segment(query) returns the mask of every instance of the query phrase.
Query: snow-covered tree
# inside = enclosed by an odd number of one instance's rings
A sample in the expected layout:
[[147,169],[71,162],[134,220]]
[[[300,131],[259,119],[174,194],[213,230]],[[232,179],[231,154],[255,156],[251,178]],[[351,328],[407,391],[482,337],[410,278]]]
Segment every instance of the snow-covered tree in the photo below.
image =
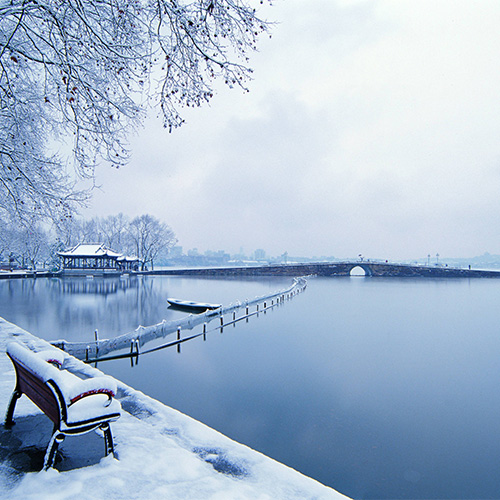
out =
[[56,226],[57,235],[57,239],[59,243],[57,250],[65,250],[78,244],[85,241],[84,236],[84,220],[74,217],[68,217]]
[[35,271],[39,262],[44,263],[48,260],[51,250],[50,238],[46,231],[35,221],[32,225],[22,228],[19,232],[19,245],[22,262],[21,261],[22,267],[29,267]]
[[130,243],[129,250],[134,253],[141,260],[143,271],[149,262],[153,268],[154,260],[158,257],[167,254],[170,249],[177,241],[174,233],[169,226],[150,215],[146,214],[139,217],[134,218],[130,224],[128,234]]
[[0,217],[0,260],[12,261],[16,256],[17,240],[17,236],[16,232],[13,227],[8,220],[2,219]]
[[[251,0],[0,0],[0,218],[5,212],[26,219],[35,216],[63,220],[86,195],[77,191],[70,166],[74,164],[80,176],[92,178],[96,161],[104,160],[118,167],[128,160],[126,136],[129,129],[139,125],[148,106],[157,106],[163,117],[164,126],[171,130],[184,122],[179,111],[182,106],[198,106],[212,98],[214,79],[221,78],[227,85],[244,87],[249,76],[248,53],[255,48],[257,35],[268,30],[268,24],[260,19],[250,4]],[[48,146],[55,140],[67,144],[70,137],[72,155],[52,155]]]
[[128,228],[130,224],[130,219],[122,213],[117,214],[119,215],[111,215],[99,219],[99,231],[102,242],[109,248],[119,251],[123,251],[126,244],[126,237]]
[[35,217],[30,222],[25,225],[17,226],[12,222],[0,221],[1,225],[0,234],[0,254],[5,260],[16,261],[22,268],[29,267],[36,270],[38,263],[45,263],[51,255],[51,236],[41,226]]

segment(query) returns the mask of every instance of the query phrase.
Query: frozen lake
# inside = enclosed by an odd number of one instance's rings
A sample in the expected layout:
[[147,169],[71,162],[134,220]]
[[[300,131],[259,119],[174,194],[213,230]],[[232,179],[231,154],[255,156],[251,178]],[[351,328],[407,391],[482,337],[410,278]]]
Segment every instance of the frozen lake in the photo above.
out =
[[[180,355],[173,348],[142,356],[132,369],[129,360],[100,363],[99,368],[155,398],[353,498],[500,498],[500,477],[497,470],[500,457],[500,348],[499,321],[500,281],[489,279],[412,280],[414,279],[350,278],[310,278],[307,290],[284,305],[207,337],[183,344]],[[103,339],[147,325],[185,315],[167,308],[167,296],[226,304],[268,293],[290,285],[290,278],[232,280],[165,277],[142,277],[125,279],[31,279],[0,281],[0,315],[44,339],[93,340],[96,327]]]

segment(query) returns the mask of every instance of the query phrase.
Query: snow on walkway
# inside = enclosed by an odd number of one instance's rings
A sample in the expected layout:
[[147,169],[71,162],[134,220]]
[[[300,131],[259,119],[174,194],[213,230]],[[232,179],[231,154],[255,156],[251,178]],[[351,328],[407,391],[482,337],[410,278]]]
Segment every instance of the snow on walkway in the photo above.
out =
[[[61,446],[64,459],[49,471],[39,473],[53,424],[24,395],[17,403],[15,414],[16,425],[10,430],[0,428],[0,498],[32,500],[99,499],[128,499],[155,500],[162,498],[189,500],[306,500],[339,500],[347,497],[243,445],[237,443],[199,422],[117,381],[118,395],[123,411],[119,420],[111,425],[118,461],[111,457],[103,457],[104,448],[103,439],[94,433],[76,437],[68,437]],[[12,340],[17,340],[35,350],[48,346],[46,342],[0,318],[0,400],[5,412],[15,383],[14,369],[5,352],[6,344]],[[100,371],[66,354],[65,367],[81,376],[102,375]]]

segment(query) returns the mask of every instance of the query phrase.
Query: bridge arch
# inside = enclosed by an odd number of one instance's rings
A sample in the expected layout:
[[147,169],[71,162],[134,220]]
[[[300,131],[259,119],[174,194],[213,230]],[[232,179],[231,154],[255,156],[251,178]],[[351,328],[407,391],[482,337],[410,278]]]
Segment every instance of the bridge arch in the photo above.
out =
[[348,271],[349,276],[364,276],[368,277],[373,275],[373,272],[370,266],[366,264],[362,263],[355,263],[350,267],[349,272]]

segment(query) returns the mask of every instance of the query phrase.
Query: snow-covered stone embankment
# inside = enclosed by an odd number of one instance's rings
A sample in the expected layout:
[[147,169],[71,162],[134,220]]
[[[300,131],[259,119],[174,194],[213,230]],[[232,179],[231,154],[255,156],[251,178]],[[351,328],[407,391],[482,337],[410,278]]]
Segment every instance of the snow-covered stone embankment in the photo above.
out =
[[[61,447],[64,458],[55,468],[45,472],[38,472],[51,430],[51,422],[24,396],[19,400],[14,417],[17,423],[11,430],[0,429],[0,498],[19,499],[101,499],[128,499],[155,500],[159,498],[179,499],[256,500],[339,500],[347,497],[243,445],[237,443],[199,422],[117,381],[118,397],[123,409],[121,418],[111,426],[119,461],[109,456],[102,459],[104,448],[101,438],[94,433],[78,437],[68,437]],[[35,350],[45,348],[48,344],[16,326],[0,318],[0,401],[5,411],[15,383],[14,369],[5,352],[7,342],[16,340]],[[65,367],[81,377],[103,375],[100,371],[66,354]]]

